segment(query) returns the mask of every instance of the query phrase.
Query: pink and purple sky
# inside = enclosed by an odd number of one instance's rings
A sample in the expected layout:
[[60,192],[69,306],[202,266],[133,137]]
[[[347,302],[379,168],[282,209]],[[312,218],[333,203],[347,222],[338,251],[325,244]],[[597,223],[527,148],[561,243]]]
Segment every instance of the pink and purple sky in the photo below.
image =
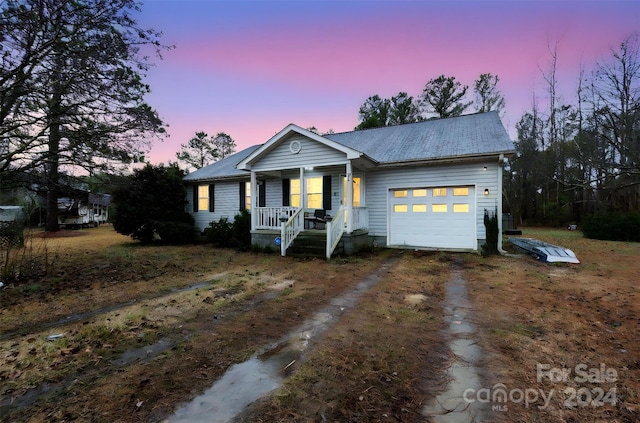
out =
[[419,96],[427,81],[443,74],[470,86],[468,93],[471,101],[473,81],[482,73],[491,73],[500,77],[498,87],[507,99],[503,123],[513,138],[515,125],[525,111],[530,111],[534,97],[543,111],[547,103],[543,73],[550,70],[550,48],[557,50],[557,76],[560,94],[566,103],[575,104],[575,93],[581,67],[590,72],[597,63],[609,60],[613,50],[627,37],[640,30],[640,1],[596,0],[538,1],[462,1],[408,0],[294,1],[144,0],[138,20],[143,27],[162,31],[164,44],[175,45],[150,72],[147,81],[153,89],[147,100],[168,124],[169,138],[154,144],[147,159],[154,163],[176,161],[175,153],[199,130],[212,135],[223,131],[235,139],[238,150],[266,141],[289,123],[339,132],[352,130],[358,123],[358,109],[368,96],[377,94],[388,99],[402,90],[415,97]]

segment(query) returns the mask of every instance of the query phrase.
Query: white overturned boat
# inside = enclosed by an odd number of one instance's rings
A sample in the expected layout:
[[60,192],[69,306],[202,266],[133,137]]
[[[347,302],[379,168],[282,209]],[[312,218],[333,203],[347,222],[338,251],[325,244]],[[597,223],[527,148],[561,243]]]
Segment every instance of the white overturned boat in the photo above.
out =
[[529,254],[540,261],[553,263],[551,262],[580,263],[575,254],[572,250],[551,244],[538,240],[530,238],[509,238],[509,241],[519,249]]

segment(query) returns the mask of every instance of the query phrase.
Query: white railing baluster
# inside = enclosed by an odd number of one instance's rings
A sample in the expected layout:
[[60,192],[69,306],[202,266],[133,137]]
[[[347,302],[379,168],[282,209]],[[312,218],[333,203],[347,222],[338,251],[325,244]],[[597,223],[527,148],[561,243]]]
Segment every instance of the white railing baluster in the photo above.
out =
[[257,214],[257,224],[256,229],[280,229],[280,217],[286,217],[288,218],[292,216],[298,208],[292,207],[256,207],[252,211]]
[[326,225],[327,236],[326,245],[326,258],[330,259],[333,252],[337,246],[342,236],[345,231],[345,210],[342,206],[333,217]]
[[304,226],[304,209],[300,208],[295,210],[295,212],[291,215],[287,221],[281,224],[281,255],[284,256],[286,255],[286,251],[293,242],[299,233],[303,230]]

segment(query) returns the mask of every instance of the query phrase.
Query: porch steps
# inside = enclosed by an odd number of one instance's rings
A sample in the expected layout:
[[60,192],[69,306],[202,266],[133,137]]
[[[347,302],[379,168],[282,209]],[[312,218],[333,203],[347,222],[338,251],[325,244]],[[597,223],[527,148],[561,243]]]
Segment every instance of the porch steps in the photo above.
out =
[[[318,257],[325,258],[326,252],[326,233],[323,231],[302,231],[296,238],[287,251],[287,255],[298,257]],[[341,240],[333,254],[341,254],[343,250],[342,241]]]

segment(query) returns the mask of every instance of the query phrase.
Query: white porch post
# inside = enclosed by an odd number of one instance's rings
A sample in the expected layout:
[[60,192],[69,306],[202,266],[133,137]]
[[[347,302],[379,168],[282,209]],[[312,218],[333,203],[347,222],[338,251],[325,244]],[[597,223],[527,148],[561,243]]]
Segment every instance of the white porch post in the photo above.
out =
[[347,228],[346,232],[350,234],[352,232],[353,220],[353,179],[351,162],[349,161],[346,165],[346,202],[347,224]]
[[306,206],[306,185],[304,179],[304,169],[302,166],[299,170],[300,174],[300,208],[305,208]]
[[256,173],[252,170],[250,174],[251,180],[250,178],[251,201],[250,207],[251,217],[251,230],[254,231],[256,230],[257,226],[258,213],[256,212],[257,202],[257,197],[258,199],[257,193],[258,191]]

